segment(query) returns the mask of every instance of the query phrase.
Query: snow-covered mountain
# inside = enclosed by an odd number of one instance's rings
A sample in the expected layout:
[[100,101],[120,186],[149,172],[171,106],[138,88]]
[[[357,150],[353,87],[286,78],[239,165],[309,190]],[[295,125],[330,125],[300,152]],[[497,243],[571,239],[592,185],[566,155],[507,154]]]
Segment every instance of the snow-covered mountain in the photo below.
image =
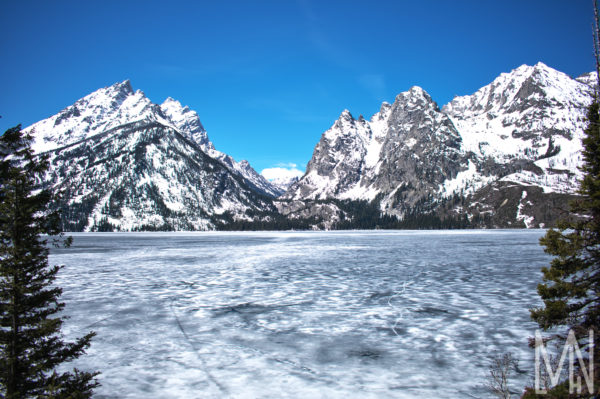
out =
[[296,182],[303,176],[304,172],[298,169],[297,165],[293,163],[289,163],[269,168],[263,169],[260,174],[272,184],[281,189],[282,195],[290,186]]
[[[416,87],[398,95],[392,104],[383,103],[379,111],[368,120],[344,110],[336,122],[322,136],[303,175],[278,198],[290,182],[267,181],[245,161],[238,162],[214,148],[196,112],[169,98],[159,105],[151,102],[141,91],[134,91],[128,80],[93,92],[57,114],[25,129],[34,135],[34,151],[49,154],[51,166],[46,183],[63,194],[61,204],[65,226],[69,230],[210,229],[222,224],[252,228],[243,221],[271,222],[273,227],[305,226],[334,227],[337,222],[352,220],[359,214],[364,218],[373,208],[405,220],[426,215],[472,221],[474,226],[533,227],[553,224],[574,194],[578,186],[581,144],[587,111],[597,85],[596,72],[572,78],[539,62],[536,66],[523,66],[500,76],[474,94],[455,98],[441,109],[424,89]],[[353,204],[345,200],[365,201]],[[360,208],[369,202],[371,208]]]
[[399,94],[393,104],[384,103],[379,112],[368,121],[361,117],[355,119],[347,109],[320,140],[308,165],[306,175],[285,194],[284,198],[324,200],[328,198],[373,200],[382,194],[386,209],[395,209],[397,192],[411,192],[406,199],[410,201],[419,197],[418,193],[435,191],[448,176],[456,175],[464,162],[464,155],[460,151],[460,137],[447,115],[443,114],[427,93],[419,87],[413,87],[407,92]]
[[[417,212],[438,212],[443,207],[446,214],[488,215],[496,217],[494,224],[505,226],[536,226],[553,222],[558,215],[557,209],[575,193],[580,175],[577,167],[581,162],[580,150],[587,109],[592,100],[596,74],[592,73],[574,79],[539,62],[536,66],[522,66],[499,77],[472,95],[456,98],[441,109],[422,88],[416,87],[398,95],[393,104],[384,103],[379,111],[368,121],[361,117],[355,119],[346,109],[320,140],[307,167],[306,175],[283,195],[278,206],[282,212],[291,216],[299,209],[306,209],[309,202],[321,202],[331,199],[376,201],[384,212],[402,217]],[[457,197],[463,198],[459,204],[455,204]]]
[[211,157],[220,161],[224,164],[234,173],[243,178],[258,191],[273,197],[279,196],[285,191],[278,186],[271,183],[253,169],[248,161],[244,160],[237,162],[230,156],[215,149],[214,145],[209,139],[201,123],[197,113],[186,106],[184,107],[177,101],[169,97],[165,101],[161,106],[161,109],[179,131],[185,134],[192,140],[196,142],[205,153]]
[[282,176],[275,178],[271,179],[267,179],[270,183],[277,187],[281,190],[282,194],[286,192],[289,187],[295,183],[300,179],[300,176]]
[[227,155],[216,150],[210,141],[197,113],[170,98],[160,105],[154,104],[139,90],[134,92],[128,80],[96,91],[79,100],[59,113],[24,129],[34,136],[34,150],[38,153],[46,153],[50,156],[51,166],[46,182],[63,193],[63,216],[68,229],[75,230],[115,229],[124,230],[149,229],[210,229],[218,222],[234,219],[248,219],[247,211],[262,212],[272,210],[271,198],[281,192],[255,172],[246,161],[237,162]]
[[539,62],[535,67],[522,66],[507,74],[502,74],[489,85],[484,87],[471,96],[457,97],[444,107],[443,111],[450,115],[458,130],[462,132],[464,151],[471,152],[480,160],[491,159],[500,164],[506,164],[516,159],[533,162],[543,173],[525,170],[505,176],[501,180],[542,187],[545,192],[571,193],[576,189],[579,172],[577,167],[581,162],[580,150],[587,107],[591,102],[593,93],[589,85],[574,79]]

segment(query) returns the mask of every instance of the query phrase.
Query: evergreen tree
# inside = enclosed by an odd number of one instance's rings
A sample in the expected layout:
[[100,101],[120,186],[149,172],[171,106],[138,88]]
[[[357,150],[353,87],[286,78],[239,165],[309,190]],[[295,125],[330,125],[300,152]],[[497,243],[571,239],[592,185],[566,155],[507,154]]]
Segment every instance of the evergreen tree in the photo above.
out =
[[532,318],[545,330],[556,327],[566,327],[573,330],[581,347],[594,351],[593,357],[596,371],[600,371],[600,352],[597,347],[591,350],[588,340],[588,332],[592,330],[597,338],[600,325],[600,127],[599,106],[597,101],[590,106],[587,117],[589,122],[583,142],[583,165],[581,169],[584,174],[579,191],[582,198],[571,204],[571,219],[559,222],[558,230],[550,229],[540,241],[541,245],[545,246],[545,252],[554,256],[550,266],[542,268],[544,282],[538,286],[538,292],[545,305],[531,311]]
[[48,265],[48,243],[70,245],[70,238],[65,240],[60,231],[58,213],[48,211],[52,195],[48,190],[40,190],[38,186],[48,167],[47,159],[34,156],[30,146],[31,136],[25,136],[18,126],[7,131],[0,138],[0,397],[9,399],[35,397],[60,398],[88,398],[98,384],[94,378],[98,373],[81,372],[75,369],[71,372],[57,372],[56,367],[80,356],[89,345],[94,333],[90,333],[72,343],[64,343],[60,331],[63,319],[57,315],[65,306],[57,300],[63,291],[53,284],[61,267]]
[[532,317],[541,327],[546,329],[563,325],[585,329],[598,327],[600,320],[600,123],[598,112],[598,105],[596,101],[590,108],[588,114],[589,121],[583,151],[584,163],[581,169],[584,173],[579,192],[583,198],[572,203],[570,212],[576,217],[559,222],[558,230],[551,229],[540,241],[547,253],[557,257],[552,260],[550,268],[542,268],[545,283],[538,286],[538,293],[544,301],[545,307],[532,310]]

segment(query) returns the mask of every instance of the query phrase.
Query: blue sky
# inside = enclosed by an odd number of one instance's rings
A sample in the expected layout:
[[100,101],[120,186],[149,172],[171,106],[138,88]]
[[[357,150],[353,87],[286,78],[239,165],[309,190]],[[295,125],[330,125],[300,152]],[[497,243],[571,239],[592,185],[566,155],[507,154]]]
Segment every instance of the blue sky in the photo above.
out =
[[278,165],[306,165],[321,134],[332,125],[343,109],[349,109],[356,118],[361,114],[370,119],[384,101],[393,102],[395,95],[415,85],[423,87],[441,107],[456,95],[470,94],[499,75],[523,64],[533,65],[539,61],[574,76],[594,70],[592,42],[592,0],[462,0],[328,1],[324,0],[234,1],[53,1],[0,1],[0,48],[2,56],[0,79],[0,131],[21,123],[26,126],[50,116],[94,90],[127,79],[157,104],[170,96],[197,111],[215,147],[239,160],[246,159],[258,170]]

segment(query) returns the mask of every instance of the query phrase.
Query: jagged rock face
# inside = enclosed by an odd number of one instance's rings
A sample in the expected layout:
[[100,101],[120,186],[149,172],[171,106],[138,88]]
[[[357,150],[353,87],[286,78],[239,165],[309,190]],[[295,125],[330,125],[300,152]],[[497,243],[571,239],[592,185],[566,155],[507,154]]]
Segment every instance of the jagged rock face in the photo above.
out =
[[62,192],[67,201],[63,206],[66,225],[70,230],[96,230],[110,226],[119,230],[152,229],[187,230],[204,230],[212,228],[216,219],[225,212],[242,217],[247,209],[264,210],[271,206],[268,198],[259,196],[248,187],[243,180],[234,175],[223,165],[200,151],[196,145],[176,131],[155,122],[140,122],[120,126],[110,131],[50,153],[51,169],[46,180],[58,191]]
[[365,197],[370,195],[362,180],[376,165],[380,156],[379,151],[385,137],[384,133],[391,108],[390,104],[384,104],[379,113],[374,116],[371,122],[367,122],[360,116],[357,120],[346,109],[339,118],[329,130],[323,134],[315,149],[304,176],[297,182],[292,184],[281,200],[293,200]]
[[[372,134],[368,125],[363,119],[355,120],[348,111],[344,111],[340,117],[331,128],[324,134],[314,150],[313,158],[308,164],[304,179],[309,184],[293,185],[300,191],[291,195],[302,198],[313,199],[321,199],[333,196],[343,195],[344,191],[359,183],[363,164],[363,159],[366,153],[366,144]],[[323,186],[322,181],[326,182]]]
[[[553,222],[548,212],[533,211],[563,201],[565,205],[578,186],[581,144],[587,109],[592,100],[596,79],[595,72],[574,79],[540,63],[532,67],[524,65],[499,77],[472,95],[456,98],[440,110],[427,93],[417,87],[399,95],[391,106],[384,103],[380,111],[368,122],[361,118],[357,121],[346,111],[322,137],[308,166],[306,175],[280,198],[285,201],[340,199],[377,200],[385,212],[402,216],[406,210],[418,208],[433,210],[447,198],[459,195],[466,199],[456,212],[478,213],[481,200],[492,208],[499,196],[484,195],[478,192],[494,184],[494,189],[511,202],[519,203],[523,190],[511,187],[536,187],[529,196],[530,207],[506,207],[515,215],[501,218],[500,226],[518,226],[518,220],[528,220],[528,227]],[[526,219],[523,212],[530,212],[534,217]]]
[[541,228],[554,226],[558,220],[565,217],[569,202],[577,198],[575,194],[569,194],[550,192],[544,192],[541,187],[521,185],[505,181],[495,181],[474,193],[465,203],[465,208],[470,215],[489,215],[490,227],[533,228]]
[[440,184],[448,178],[452,178],[465,168],[466,155],[461,150],[461,138],[450,119],[440,111],[437,105],[425,91],[415,86],[407,92],[397,96],[394,104],[383,104],[380,111],[368,122],[362,118],[355,120],[348,111],[344,111],[340,117],[322,137],[307,167],[307,174],[285,194],[282,199],[325,199],[329,198],[373,200],[377,195],[381,196],[383,209],[394,214],[438,190]]
[[377,172],[370,175],[366,184],[385,195],[384,210],[391,211],[400,208],[412,207],[420,200],[432,193],[437,193],[439,186],[447,179],[452,179],[462,170],[466,169],[467,156],[461,149],[461,138],[450,119],[440,111],[436,104],[427,93],[418,87],[414,87],[409,92],[398,95],[392,107],[387,126],[387,133],[380,152],[380,159],[377,165]]
[[51,164],[46,183],[62,193],[65,200],[62,204],[65,227],[70,230],[93,230],[110,228],[120,230],[155,229],[188,230],[204,230],[213,228],[216,222],[230,218],[247,219],[247,211],[255,212],[275,211],[270,198],[279,191],[254,171],[246,161],[237,162],[227,155],[215,150],[206,133],[196,112],[169,98],[160,106],[152,103],[141,91],[133,91],[128,80],[92,93],[59,113],[26,129],[34,136],[34,150],[39,153],[44,152],[50,156]]
[[250,186],[258,192],[272,197],[276,197],[282,194],[283,190],[269,182],[256,172],[246,160],[237,162],[230,156],[215,149],[200,121],[198,114],[187,106],[183,107],[179,102],[169,97],[161,106],[161,110],[172,122],[174,126],[188,138],[197,143],[204,152],[211,157],[220,161],[234,173],[245,179]]
[[162,111],[179,131],[186,135],[187,138],[195,142],[206,152],[209,150],[214,150],[214,146],[210,141],[197,113],[189,108],[188,106],[182,106],[180,102],[169,97],[160,105]]

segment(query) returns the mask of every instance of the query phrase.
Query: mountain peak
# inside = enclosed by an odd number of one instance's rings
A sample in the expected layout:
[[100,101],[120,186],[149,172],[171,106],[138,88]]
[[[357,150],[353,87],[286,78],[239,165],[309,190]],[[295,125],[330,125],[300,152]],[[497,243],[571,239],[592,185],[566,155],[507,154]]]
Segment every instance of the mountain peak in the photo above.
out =
[[181,103],[177,100],[176,100],[169,96],[169,97],[166,98],[161,105],[167,105],[172,104],[172,105],[181,107]]
[[510,74],[516,72],[521,72],[532,71],[536,69],[548,69],[552,70],[554,69],[548,66],[544,63],[540,61],[533,65],[525,64],[523,64],[507,73],[505,74]]
[[431,102],[431,97],[424,89],[416,85],[411,87],[408,91],[400,93],[395,97],[395,102],[401,101],[400,102],[406,101],[408,99],[421,98]]
[[416,86],[412,86],[409,90],[409,93],[416,95],[422,95],[426,94],[425,90],[419,86],[415,85]]
[[122,94],[127,95],[133,94],[134,92],[133,88],[129,79],[127,79],[121,82],[118,82],[106,88],[109,92],[110,91]]
[[348,109],[344,109],[340,115],[339,119],[350,120],[354,120],[354,118]]
[[435,110],[438,108],[436,103],[431,97],[425,90],[418,86],[413,86],[407,91],[401,93],[396,96],[394,103],[392,106],[393,109],[403,109],[408,108],[410,109],[415,108],[428,107],[432,106]]
[[375,113],[371,118],[370,122],[373,123],[377,123],[376,121],[380,122],[386,120],[390,113],[391,113],[392,105],[389,103],[384,101],[381,105],[380,108],[379,112]]
[[175,126],[178,130],[200,145],[205,151],[209,148],[212,148],[212,143],[209,142],[208,137],[197,113],[191,110],[188,106],[184,106],[178,101],[168,96],[160,106],[160,109]]
[[[591,86],[585,78],[576,80],[564,73],[554,69],[539,61],[533,66],[524,64],[507,73],[502,73],[489,84],[481,88],[474,94],[455,98],[442,109],[456,119],[463,119],[478,115],[483,115],[490,120],[495,118],[495,115],[513,113],[513,119],[519,114],[549,105],[550,102],[554,104],[562,104],[563,108],[568,105],[578,108],[582,99],[586,99]],[[510,124],[507,118],[502,128],[503,129]],[[588,87],[581,84],[585,83]]]
[[542,74],[548,76],[552,75],[553,76],[557,76],[561,75],[565,77],[569,76],[563,73],[553,68],[552,68],[541,62],[537,62],[531,69],[532,71],[532,75],[538,74]]
[[540,61],[532,66],[525,64],[522,65],[508,73],[503,73],[494,82],[504,79],[519,81],[529,78],[539,79],[543,85],[547,79],[542,78],[545,77],[552,77],[552,79],[570,78],[569,76],[547,65]]
[[44,152],[85,139],[102,132],[120,125],[145,119],[154,112],[149,99],[139,90],[134,93],[131,83],[128,79],[97,90],[83,97],[53,116],[24,129],[28,131],[35,131],[33,149],[37,152]]
[[[171,118],[177,119],[179,118],[176,114],[182,115],[187,114],[188,117],[192,119],[197,119],[197,124],[200,124],[199,118],[196,112],[190,109],[187,105],[183,106],[180,101],[176,100],[171,97],[167,97],[164,101],[159,107]],[[203,130],[203,128],[200,129]]]

